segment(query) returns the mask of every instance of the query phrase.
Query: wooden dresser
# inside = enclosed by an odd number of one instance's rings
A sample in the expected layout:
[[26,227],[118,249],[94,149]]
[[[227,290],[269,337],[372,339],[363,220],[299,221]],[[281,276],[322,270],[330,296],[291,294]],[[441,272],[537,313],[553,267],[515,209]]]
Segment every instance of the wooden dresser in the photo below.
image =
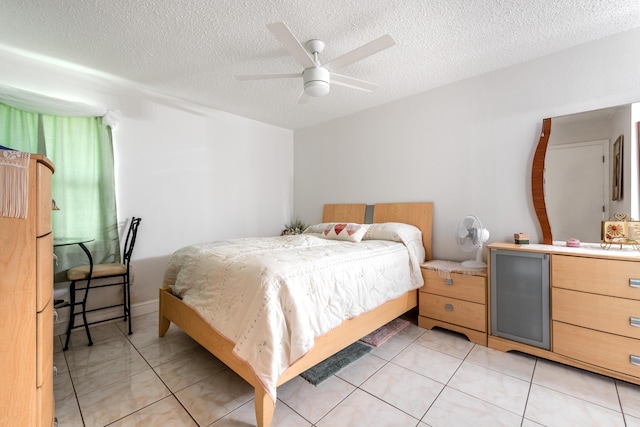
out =
[[487,346],[487,274],[485,269],[464,269],[461,264],[447,261],[432,261],[420,265],[425,284],[419,291],[419,314],[418,323],[420,327],[431,329],[436,326],[462,333],[475,343]]
[[0,390],[0,426],[52,426],[54,421],[53,378],[53,270],[52,203],[51,180],[54,166],[46,157],[31,154],[29,177],[28,217],[24,219],[0,217],[0,314],[1,318],[0,325],[0,376],[2,383]]
[[630,382],[640,385],[640,252],[627,249],[571,248],[547,245],[517,245],[501,243],[492,245],[488,248],[549,253],[550,259],[550,304],[551,350],[545,350],[493,336],[489,336],[489,347],[504,350],[518,350]]

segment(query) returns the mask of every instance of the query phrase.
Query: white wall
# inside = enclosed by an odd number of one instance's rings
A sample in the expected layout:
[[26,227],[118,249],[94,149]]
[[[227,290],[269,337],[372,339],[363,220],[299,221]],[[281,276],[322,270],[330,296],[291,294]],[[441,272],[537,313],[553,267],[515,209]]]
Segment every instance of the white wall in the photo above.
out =
[[61,67],[0,50],[0,83],[57,97],[121,110],[123,118],[114,133],[118,215],[122,228],[131,216],[143,217],[133,258],[135,277],[133,291],[134,303],[156,300],[168,259],[173,251],[190,243],[235,237],[278,234],[290,219],[293,206],[293,132],[240,117],[139,90],[123,82]]
[[552,55],[410,97],[295,133],[295,214],[308,223],[319,222],[323,203],[367,203],[405,201],[431,201],[435,202],[433,245],[435,259],[461,260],[473,257],[457,248],[454,231],[460,219],[467,214],[477,214],[491,233],[491,241],[512,241],[514,232],[529,232],[533,243],[543,240],[530,195],[531,163],[544,118],[640,101],[640,79],[636,76],[640,65],[640,30],[634,30]]

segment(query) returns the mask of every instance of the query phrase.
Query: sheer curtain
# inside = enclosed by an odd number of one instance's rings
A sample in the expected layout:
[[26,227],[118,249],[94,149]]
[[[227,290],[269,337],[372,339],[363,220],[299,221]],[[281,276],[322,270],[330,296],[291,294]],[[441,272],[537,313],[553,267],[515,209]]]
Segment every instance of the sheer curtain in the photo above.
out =
[[[118,262],[120,258],[120,248],[117,222],[113,150],[111,128],[103,123],[103,117],[66,117],[34,113],[9,106],[0,101],[0,145],[21,151],[44,154],[55,164],[55,172],[53,176],[53,197],[61,210],[52,212],[54,237],[83,237],[96,239],[87,245],[96,263]],[[76,245],[56,248],[57,261],[55,281],[65,281],[67,268],[87,263],[86,255]]]

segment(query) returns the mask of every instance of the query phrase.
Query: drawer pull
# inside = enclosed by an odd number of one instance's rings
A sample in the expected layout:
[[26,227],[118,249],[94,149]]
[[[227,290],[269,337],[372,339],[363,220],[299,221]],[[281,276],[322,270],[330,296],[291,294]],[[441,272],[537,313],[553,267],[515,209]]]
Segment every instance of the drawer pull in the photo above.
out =
[[59,316],[57,310],[54,310],[53,313],[54,323],[58,322],[59,318]]
[[56,376],[58,375],[58,371],[57,366],[54,365],[53,368],[53,375]]
[[640,327],[640,318],[636,317],[630,317],[630,325],[634,327]]
[[630,287],[636,288],[640,288],[640,279],[630,278],[629,283]]
[[630,363],[636,366],[640,366],[640,356],[632,355],[630,355]]
[[453,305],[451,304],[445,304],[445,310],[448,311],[453,311]]
[[446,280],[445,278],[445,285],[452,286],[453,284],[453,280],[451,278],[447,278]]

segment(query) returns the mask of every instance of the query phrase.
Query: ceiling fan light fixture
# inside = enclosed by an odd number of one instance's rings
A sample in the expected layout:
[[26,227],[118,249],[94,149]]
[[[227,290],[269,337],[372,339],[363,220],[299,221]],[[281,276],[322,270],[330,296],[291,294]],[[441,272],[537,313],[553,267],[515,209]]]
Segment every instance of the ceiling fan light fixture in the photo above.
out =
[[307,95],[315,97],[320,97],[329,93],[330,89],[330,72],[325,68],[317,67],[306,68],[303,72],[304,91]]

